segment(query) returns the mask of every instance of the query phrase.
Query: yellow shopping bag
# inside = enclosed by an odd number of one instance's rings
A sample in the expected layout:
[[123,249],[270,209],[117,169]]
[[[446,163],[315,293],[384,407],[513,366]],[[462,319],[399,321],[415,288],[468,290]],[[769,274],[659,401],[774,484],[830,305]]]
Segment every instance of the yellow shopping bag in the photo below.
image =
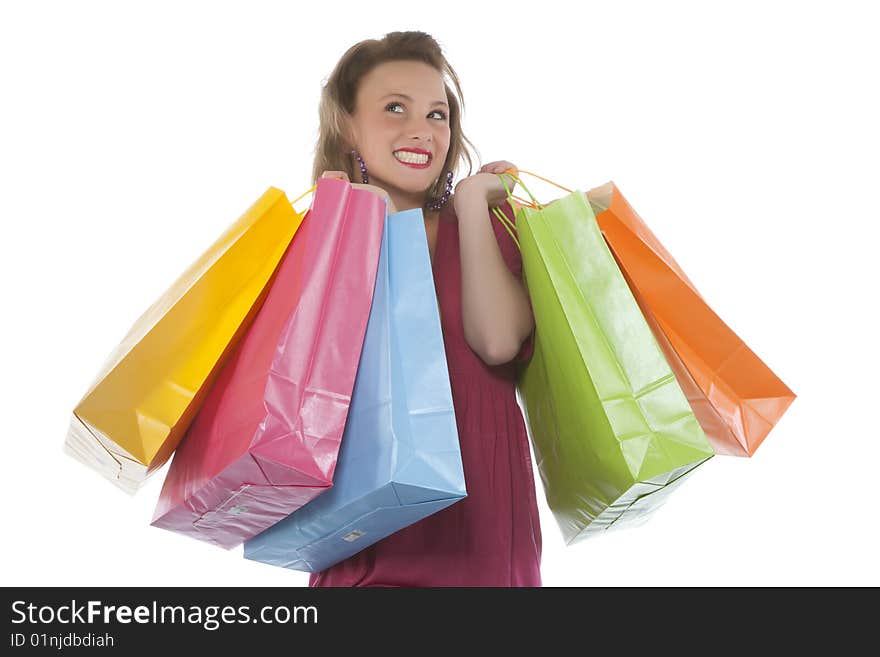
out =
[[278,265],[305,215],[297,212],[282,190],[270,188],[140,317],[100,371],[93,385],[75,408],[65,443],[66,452],[105,475],[121,488],[132,493],[169,458],[186,431],[221,366],[262,305]]

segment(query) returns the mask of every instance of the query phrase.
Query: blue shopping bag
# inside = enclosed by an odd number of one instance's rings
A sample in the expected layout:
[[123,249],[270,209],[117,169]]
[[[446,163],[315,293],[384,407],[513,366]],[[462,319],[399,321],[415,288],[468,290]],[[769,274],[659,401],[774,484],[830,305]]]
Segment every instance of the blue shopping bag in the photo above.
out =
[[296,570],[318,572],[340,562],[385,537],[466,497],[465,481],[435,289],[421,210],[402,211],[386,218],[371,311],[332,487],[298,510],[243,544],[245,558]]

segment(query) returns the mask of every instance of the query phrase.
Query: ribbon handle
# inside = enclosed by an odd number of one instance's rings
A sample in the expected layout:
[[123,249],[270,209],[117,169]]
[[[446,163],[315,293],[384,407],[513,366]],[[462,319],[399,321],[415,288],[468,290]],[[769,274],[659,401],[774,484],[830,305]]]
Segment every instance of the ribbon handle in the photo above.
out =
[[[508,201],[513,209],[515,201],[523,206],[530,207],[537,210],[542,210],[543,207],[525,185],[517,174],[524,173],[549,183],[563,190],[568,193],[572,193],[572,190],[539,175],[528,171],[515,169],[509,169],[498,175],[505,189]],[[498,207],[493,207],[492,212],[511,236],[515,243],[517,248],[521,250],[516,227],[504,214]],[[525,190],[531,200],[527,201],[519,198],[513,195],[505,176],[509,176]]]
[[[294,210],[296,211],[295,204],[306,196],[314,192],[317,188],[317,184],[311,187],[302,194],[292,201],[291,202],[291,206],[294,206]],[[297,212],[301,215],[302,213]]]

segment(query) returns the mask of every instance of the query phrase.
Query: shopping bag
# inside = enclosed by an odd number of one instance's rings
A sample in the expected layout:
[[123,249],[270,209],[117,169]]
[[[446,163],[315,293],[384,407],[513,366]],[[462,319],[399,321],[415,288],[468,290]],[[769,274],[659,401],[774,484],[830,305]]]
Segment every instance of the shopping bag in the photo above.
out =
[[230,549],[277,522],[331,486],[371,306],[386,213],[385,202],[373,192],[353,188],[347,181],[320,179],[310,212],[287,250],[261,310],[225,366],[175,454],[162,488],[152,524]]
[[732,453],[729,446],[737,443],[728,425],[697,384],[666,336],[637,287],[627,275],[625,270],[621,269],[638,305],[685,396],[700,425],[717,455]]
[[245,558],[297,570],[319,572],[358,552],[377,541],[466,497],[465,481],[444,346],[421,210],[406,210],[389,217],[383,240],[373,302],[333,487],[275,525],[245,543]]
[[525,277],[536,323],[534,352],[522,373],[518,385],[547,500],[568,545],[607,529],[641,523],[699,466],[714,454],[601,235],[585,195],[575,191],[544,207],[519,207],[516,219]]
[[641,303],[646,316],[652,319],[656,335],[683,386],[691,389],[687,397],[717,454],[751,456],[796,397],[781,380],[712,310],[676,262],[626,200],[614,184],[610,182],[587,193],[603,235]]
[[261,306],[272,275],[304,216],[297,212],[280,189],[269,188],[135,323],[101,369],[99,375],[73,411],[64,451],[98,471],[128,493],[134,493],[150,474],[166,462],[184,434],[218,370]]

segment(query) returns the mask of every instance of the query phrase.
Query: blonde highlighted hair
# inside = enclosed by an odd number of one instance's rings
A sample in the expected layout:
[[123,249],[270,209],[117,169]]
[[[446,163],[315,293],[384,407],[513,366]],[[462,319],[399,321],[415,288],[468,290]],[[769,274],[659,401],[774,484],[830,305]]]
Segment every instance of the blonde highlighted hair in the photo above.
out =
[[360,169],[356,170],[345,135],[345,117],[354,112],[359,83],[364,76],[380,64],[393,61],[416,61],[428,64],[449,80],[444,82],[449,110],[450,146],[443,169],[438,179],[427,192],[427,199],[437,198],[444,192],[448,171],[455,173],[460,159],[467,163],[469,176],[473,166],[472,150],[476,154],[476,149],[463,133],[461,119],[464,103],[458,76],[443,54],[439,44],[427,33],[416,31],[387,33],[381,40],[364,40],[351,47],[341,58],[322,88],[319,110],[319,128],[312,174],[314,183],[325,170],[346,171],[352,182],[360,182]]

